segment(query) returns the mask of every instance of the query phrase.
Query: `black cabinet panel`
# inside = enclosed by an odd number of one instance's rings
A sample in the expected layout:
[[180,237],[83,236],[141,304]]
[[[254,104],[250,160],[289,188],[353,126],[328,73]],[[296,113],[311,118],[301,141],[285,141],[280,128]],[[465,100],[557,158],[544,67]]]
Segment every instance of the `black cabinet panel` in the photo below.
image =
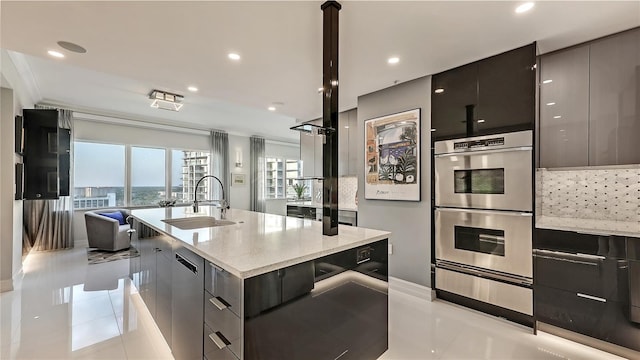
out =
[[478,106],[478,88],[477,84],[478,68],[476,62],[450,70],[433,76],[432,81],[432,137],[439,139],[448,139],[467,136],[469,127],[473,133],[475,108]]
[[440,140],[533,129],[535,112],[535,54],[536,48],[535,43],[514,50],[434,75],[432,79],[432,139]]
[[540,286],[534,286],[535,297],[534,306],[536,319],[543,322],[606,341],[636,350],[640,350],[640,325],[630,321],[628,303],[608,301],[604,302],[581,296],[576,293]]
[[577,255],[537,251],[534,257],[536,271],[534,279],[535,284],[578,293],[583,293],[613,301],[627,301],[628,297],[627,266],[627,260],[616,260],[598,259]]
[[59,128],[58,131],[58,163],[59,185],[59,196],[69,196],[70,179],[70,153],[71,131],[68,129]]
[[626,259],[626,253],[625,243],[627,238],[619,236],[594,235],[575,232],[536,228],[534,231],[533,248],[541,250],[547,250],[571,253],[576,253],[601,256],[611,259]]
[[481,135],[533,129],[535,112],[535,45],[531,44],[478,62],[478,106],[474,131],[474,135]]
[[40,199],[58,199],[58,114],[57,110],[39,110],[23,109],[24,121],[24,130],[25,142],[24,147],[25,181],[24,198],[29,200]]

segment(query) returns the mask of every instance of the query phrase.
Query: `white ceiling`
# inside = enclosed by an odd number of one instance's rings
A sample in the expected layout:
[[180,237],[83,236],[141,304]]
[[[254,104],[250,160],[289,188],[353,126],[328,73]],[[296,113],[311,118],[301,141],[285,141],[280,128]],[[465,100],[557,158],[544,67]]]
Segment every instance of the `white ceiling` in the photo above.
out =
[[[321,97],[317,91],[322,79],[322,1],[226,1],[144,1],[140,2],[110,1],[33,2],[2,0],[0,4],[0,47],[26,55],[13,55],[31,69],[41,99],[49,102],[167,122],[183,122],[189,126],[222,129],[237,133],[262,135],[272,139],[296,141],[298,134],[287,129],[297,120],[309,120],[321,116]],[[531,12],[515,15],[514,10],[520,1],[341,1],[340,22],[340,109],[355,108],[358,96],[426,75],[435,73],[536,41],[540,54],[640,25],[640,1],[538,1]],[[185,106],[180,113],[152,109],[146,96],[154,88],[185,94]],[[55,43],[61,40],[77,43],[89,51],[78,55],[61,49]],[[51,48],[66,53],[64,60],[51,59],[46,53]],[[243,56],[239,63],[228,60],[227,54],[233,51]],[[391,56],[400,56],[400,63],[392,66],[385,61]],[[275,102],[283,103],[274,114],[265,109]],[[196,94],[189,93],[185,88],[194,84],[201,90]]]

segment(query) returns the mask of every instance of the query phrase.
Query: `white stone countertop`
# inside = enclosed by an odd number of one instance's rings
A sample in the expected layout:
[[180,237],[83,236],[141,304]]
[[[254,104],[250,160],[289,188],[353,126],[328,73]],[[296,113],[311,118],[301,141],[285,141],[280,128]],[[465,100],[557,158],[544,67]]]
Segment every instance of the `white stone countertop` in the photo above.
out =
[[193,213],[192,207],[174,207],[132,210],[131,215],[152,228],[182,242],[188,248],[209,261],[243,279],[269,272],[281,268],[389,238],[390,232],[359,227],[339,225],[337,236],[322,236],[322,222],[305,219],[233,209],[228,210],[226,219],[237,223],[231,225],[187,230],[183,230],[163,222],[162,220],[203,216],[212,216],[219,218],[219,209],[209,206],[201,206],[199,213]]
[[[320,203],[313,202],[311,201],[294,201],[292,202],[287,202],[287,206],[293,206],[312,207],[318,209],[320,209],[324,206]],[[351,211],[356,211],[357,213],[358,209],[357,206],[353,207],[343,206],[339,205],[338,209],[340,210]]]
[[640,237],[640,222],[635,222],[608,220],[569,218],[544,216],[536,218],[535,228],[541,228],[571,231],[597,235],[614,235],[636,237]]

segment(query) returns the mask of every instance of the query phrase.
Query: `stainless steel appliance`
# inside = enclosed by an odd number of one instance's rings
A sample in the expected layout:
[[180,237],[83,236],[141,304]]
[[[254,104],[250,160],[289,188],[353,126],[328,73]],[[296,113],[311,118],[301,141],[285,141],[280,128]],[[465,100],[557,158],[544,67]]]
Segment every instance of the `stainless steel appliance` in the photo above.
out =
[[449,263],[448,268],[459,263],[462,270],[469,269],[477,273],[484,273],[488,276],[499,277],[512,282],[526,284],[531,284],[532,274],[532,234],[531,230],[532,214],[527,213],[462,209],[439,208],[435,211],[436,233],[436,258],[440,264]]
[[435,164],[436,207],[457,207],[501,210],[532,211],[532,148],[533,138],[531,130],[519,132],[443,141],[434,143]]
[[532,131],[518,132],[436,142],[434,146],[435,158],[435,221],[436,289],[484,302],[527,315],[533,315],[532,276],[532,228],[533,224],[532,203]]

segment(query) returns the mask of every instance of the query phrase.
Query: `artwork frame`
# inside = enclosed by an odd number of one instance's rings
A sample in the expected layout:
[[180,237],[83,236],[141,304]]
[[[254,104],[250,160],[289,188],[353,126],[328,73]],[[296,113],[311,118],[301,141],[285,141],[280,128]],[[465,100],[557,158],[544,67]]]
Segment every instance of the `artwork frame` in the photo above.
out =
[[364,121],[364,162],[365,174],[364,195],[365,199],[374,200],[421,201],[421,108],[414,109],[370,119]]
[[232,173],[232,178],[231,183],[232,181],[232,186],[245,186],[246,184],[246,174],[242,173],[234,173],[233,175]]

